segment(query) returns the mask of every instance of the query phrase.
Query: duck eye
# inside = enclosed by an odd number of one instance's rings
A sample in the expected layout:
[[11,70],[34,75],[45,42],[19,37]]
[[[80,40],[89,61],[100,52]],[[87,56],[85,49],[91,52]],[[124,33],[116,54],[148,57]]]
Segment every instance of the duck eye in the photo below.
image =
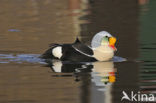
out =
[[108,36],[106,36],[104,37],[108,38]]

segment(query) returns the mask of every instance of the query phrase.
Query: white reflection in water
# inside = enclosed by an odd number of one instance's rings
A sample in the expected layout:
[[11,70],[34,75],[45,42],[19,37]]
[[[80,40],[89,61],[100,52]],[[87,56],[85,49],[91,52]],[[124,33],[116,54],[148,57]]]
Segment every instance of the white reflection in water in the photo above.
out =
[[[109,62],[97,62],[93,63],[94,67],[93,68],[93,72],[91,74],[92,78],[92,82],[99,88],[96,90],[103,92],[101,93],[105,96],[104,97],[103,101],[106,101],[103,103],[111,103],[112,96],[111,93],[112,89],[112,85],[115,81],[116,79],[115,74],[117,70],[116,69],[115,67],[114,69],[114,63],[111,61],[107,61]],[[94,95],[93,92],[92,94]]]
[[[92,80],[96,85],[97,86],[105,86],[114,82],[115,82],[115,76],[116,68],[115,70],[113,62],[95,62],[94,64],[93,62],[93,67],[92,78],[93,76]],[[98,89],[101,90],[106,90],[104,89]]]

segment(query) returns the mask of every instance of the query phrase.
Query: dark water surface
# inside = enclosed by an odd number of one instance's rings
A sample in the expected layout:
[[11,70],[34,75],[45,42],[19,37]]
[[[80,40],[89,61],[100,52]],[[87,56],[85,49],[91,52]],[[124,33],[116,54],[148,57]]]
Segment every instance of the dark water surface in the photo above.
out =
[[[65,0],[1,0],[0,3],[0,59],[0,103],[120,103],[129,102],[126,100],[121,101],[123,91],[129,94],[133,91],[136,93],[151,93],[156,94],[156,43],[155,39],[156,27],[155,25],[156,21],[156,1],[154,0],[87,0],[82,0],[79,10],[70,10],[69,3]],[[89,44],[94,34],[103,30],[108,31],[118,39],[117,44],[116,43],[118,50],[115,55],[119,56],[114,58],[114,61],[87,63],[71,63],[49,60],[43,60],[38,57],[48,48],[48,44],[53,43],[66,43],[73,42],[77,35],[84,43]],[[125,57],[127,61],[124,60]]]

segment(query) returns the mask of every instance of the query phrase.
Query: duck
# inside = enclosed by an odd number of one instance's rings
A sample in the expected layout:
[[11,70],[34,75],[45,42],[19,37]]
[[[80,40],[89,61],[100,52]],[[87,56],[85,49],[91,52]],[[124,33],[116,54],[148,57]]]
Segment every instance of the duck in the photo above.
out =
[[112,59],[114,55],[114,52],[117,51],[116,46],[115,48],[116,38],[111,35],[111,34],[106,31],[102,31],[98,33],[96,33],[91,42],[91,46],[86,45],[83,43],[77,38],[76,39],[73,43],[65,44],[57,44],[55,43],[51,44],[49,49],[44,52],[41,56],[41,58],[46,59],[57,59],[63,61],[80,62],[87,62],[104,61],[108,61]]

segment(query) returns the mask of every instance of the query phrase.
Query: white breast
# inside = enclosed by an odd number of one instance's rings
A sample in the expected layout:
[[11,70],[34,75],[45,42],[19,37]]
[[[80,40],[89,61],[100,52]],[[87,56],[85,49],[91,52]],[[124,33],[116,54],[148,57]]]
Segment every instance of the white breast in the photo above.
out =
[[114,52],[113,49],[108,46],[101,46],[94,49],[94,57],[99,61],[107,61],[113,57],[114,56]]
[[60,59],[62,56],[62,47],[61,46],[57,46],[59,47],[55,47],[52,51],[52,54],[56,57]]

